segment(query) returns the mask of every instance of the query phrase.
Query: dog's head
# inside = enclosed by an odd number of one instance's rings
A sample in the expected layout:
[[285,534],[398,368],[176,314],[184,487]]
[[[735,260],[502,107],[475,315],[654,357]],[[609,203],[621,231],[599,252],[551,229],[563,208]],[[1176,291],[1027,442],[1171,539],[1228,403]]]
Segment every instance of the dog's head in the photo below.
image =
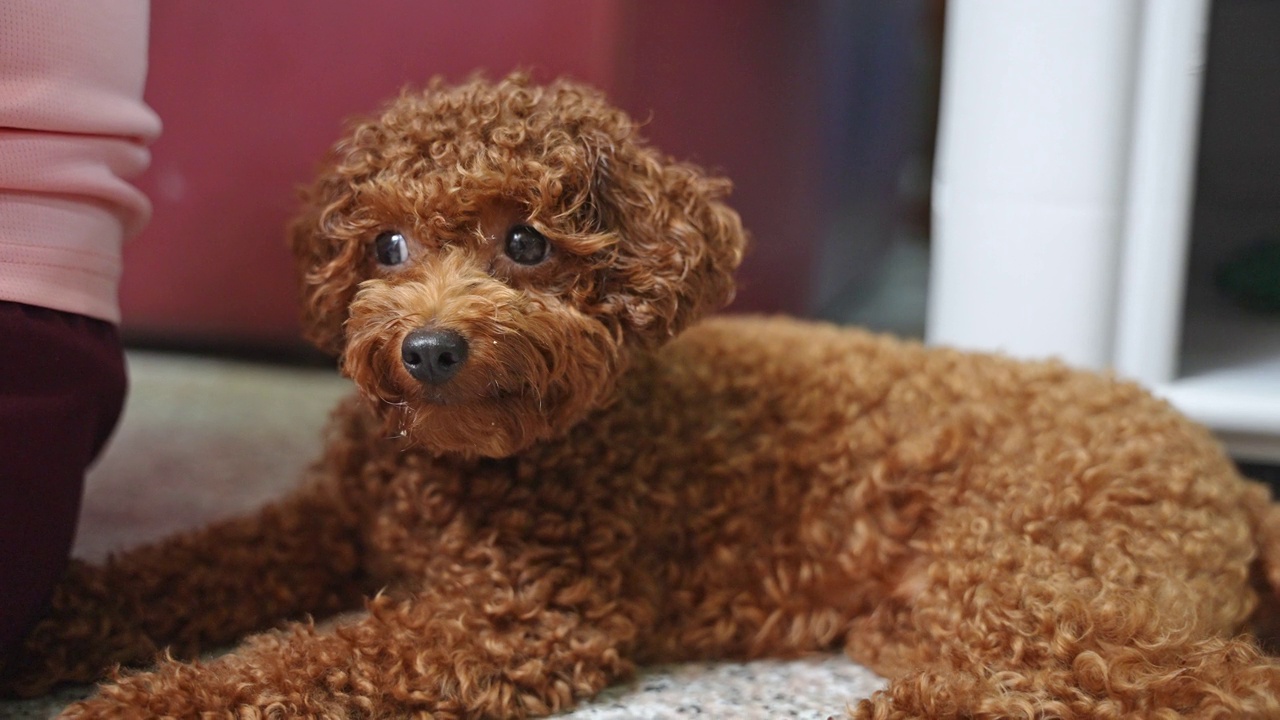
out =
[[733,274],[741,259],[745,238],[738,215],[721,202],[730,185],[687,164],[671,161],[641,141],[630,119],[589,88],[562,80],[540,88],[518,74],[497,82],[475,80],[452,89],[434,81],[424,93],[404,93],[379,116],[357,124],[334,149],[319,180],[304,194],[306,207],[290,231],[300,275],[307,336],[321,348],[339,355],[343,368],[388,422],[389,430],[436,452],[497,457],[509,455],[568,428],[610,397],[614,381],[634,352],[651,350],[733,297]]

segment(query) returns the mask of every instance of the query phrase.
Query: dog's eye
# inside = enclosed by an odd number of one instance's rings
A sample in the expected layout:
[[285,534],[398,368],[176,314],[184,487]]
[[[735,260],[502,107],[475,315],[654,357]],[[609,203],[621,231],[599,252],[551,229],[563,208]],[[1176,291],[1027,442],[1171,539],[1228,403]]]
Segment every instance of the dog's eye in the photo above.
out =
[[383,265],[390,266],[400,265],[408,259],[408,248],[406,240],[400,232],[388,231],[379,234],[375,240],[375,252],[378,262]]
[[505,242],[505,252],[508,257],[517,263],[524,265],[535,265],[541,262],[548,256],[548,245],[546,239],[537,231],[527,225],[519,225],[509,229]]

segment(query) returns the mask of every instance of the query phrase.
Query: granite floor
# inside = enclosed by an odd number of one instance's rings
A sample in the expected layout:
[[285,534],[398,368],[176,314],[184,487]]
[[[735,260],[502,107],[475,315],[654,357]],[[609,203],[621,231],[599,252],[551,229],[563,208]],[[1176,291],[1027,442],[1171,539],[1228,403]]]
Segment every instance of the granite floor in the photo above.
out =
[[[132,353],[129,359],[133,387],[122,423],[109,448],[89,477],[75,554],[94,561],[108,553],[218,518],[246,512],[289,489],[319,449],[319,432],[331,407],[348,389],[348,383],[329,371],[253,364],[179,355]],[[846,704],[868,695],[883,684],[877,676],[839,656],[822,656],[793,662],[707,663],[647,668],[631,683],[611,689],[590,704],[564,716],[578,720],[611,720],[696,717],[753,718],[822,718],[842,716]],[[0,718],[45,720],[92,689],[71,687],[55,696],[27,702],[0,702]]]

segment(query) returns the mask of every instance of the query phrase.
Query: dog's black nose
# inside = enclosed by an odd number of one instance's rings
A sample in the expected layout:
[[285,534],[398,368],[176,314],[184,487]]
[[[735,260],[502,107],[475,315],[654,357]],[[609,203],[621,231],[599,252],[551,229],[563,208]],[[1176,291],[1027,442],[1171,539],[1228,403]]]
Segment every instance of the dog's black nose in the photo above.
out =
[[402,362],[409,374],[419,381],[438,385],[447,382],[461,369],[468,356],[468,342],[459,334],[451,330],[427,329],[418,329],[409,333],[402,342]]

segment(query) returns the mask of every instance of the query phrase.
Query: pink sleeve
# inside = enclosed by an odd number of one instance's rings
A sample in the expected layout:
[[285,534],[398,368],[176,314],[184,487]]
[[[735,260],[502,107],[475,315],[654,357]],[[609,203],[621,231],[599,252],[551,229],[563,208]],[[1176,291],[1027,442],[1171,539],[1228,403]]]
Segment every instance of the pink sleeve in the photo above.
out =
[[0,299],[42,306],[116,322],[120,321],[117,294],[123,242],[142,228],[150,216],[149,200],[126,180],[146,169],[150,158],[146,144],[158,135],[161,122],[142,100],[147,64],[148,2],[144,0],[3,0],[0,4]]

